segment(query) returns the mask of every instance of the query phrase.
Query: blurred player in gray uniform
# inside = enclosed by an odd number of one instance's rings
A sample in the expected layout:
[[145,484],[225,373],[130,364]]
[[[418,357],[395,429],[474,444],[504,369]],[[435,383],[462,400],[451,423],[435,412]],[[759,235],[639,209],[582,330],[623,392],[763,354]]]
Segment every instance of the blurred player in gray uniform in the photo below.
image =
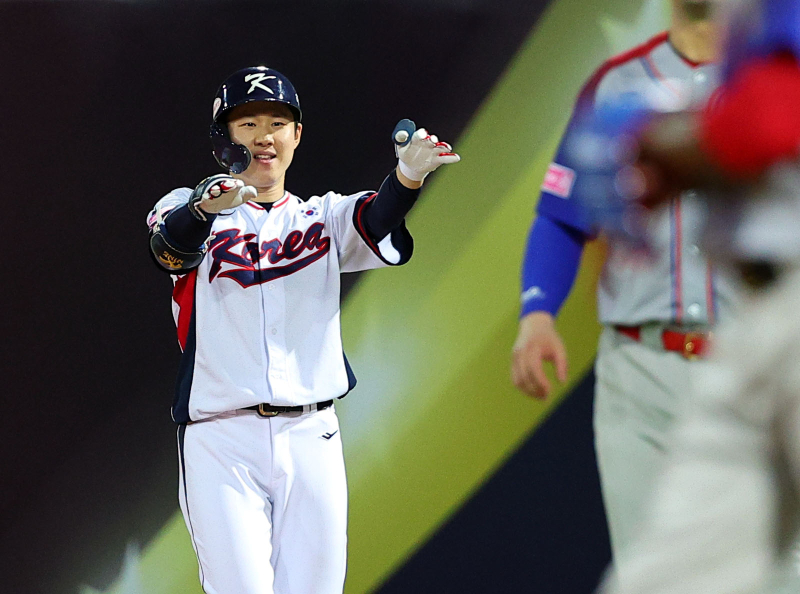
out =
[[[611,241],[598,291],[599,316],[604,328],[598,349],[594,421],[596,453],[614,557],[628,544],[640,520],[643,501],[664,458],[665,437],[680,400],[691,393],[694,380],[708,347],[710,328],[729,313],[734,291],[710,264],[699,248],[704,219],[703,204],[693,191],[676,195],[653,216],[649,230],[652,249],[649,256],[622,242]],[[545,398],[552,389],[543,369],[545,360],[554,364],[559,381],[567,379],[567,355],[553,322],[574,281],[584,244],[595,235],[582,207],[571,196],[576,173],[564,163],[564,144],[548,170],[529,239],[523,267],[522,308],[518,337],[513,349],[512,379],[517,387],[533,397]],[[589,80],[578,99],[576,114],[586,107],[632,91],[642,92],[663,102],[702,106],[718,82],[718,68],[714,64],[716,36],[709,2],[673,0],[670,30],[607,62]]]
[[800,559],[797,547],[785,550],[795,533],[796,510],[786,506],[800,486],[800,109],[800,4],[795,0],[752,0],[737,6],[731,19],[723,86],[708,108],[699,114],[682,113],[656,119],[644,132],[640,165],[656,171],[645,198],[658,200],[675,187],[709,187],[709,239],[713,255],[724,265],[736,269],[751,289],[736,320],[720,334],[713,360],[698,380],[696,397],[679,412],[666,468],[655,484],[654,497],[639,536],[624,553],[613,594],[743,594],[800,592]]

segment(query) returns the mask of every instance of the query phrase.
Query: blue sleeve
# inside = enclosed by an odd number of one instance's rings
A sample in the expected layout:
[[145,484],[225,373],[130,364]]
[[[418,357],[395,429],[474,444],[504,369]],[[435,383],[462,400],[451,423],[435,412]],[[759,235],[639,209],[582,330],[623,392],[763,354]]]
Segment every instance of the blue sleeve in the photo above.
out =
[[541,215],[545,215],[551,219],[583,232],[587,235],[592,235],[592,226],[585,209],[574,194],[577,179],[577,172],[573,162],[575,157],[568,144],[585,115],[593,109],[597,88],[608,70],[601,67],[586,84],[579,95],[574,106],[568,123],[562,136],[557,152],[548,168],[541,186],[541,191],[536,211]]
[[564,147],[564,140],[570,137],[570,129],[574,126],[575,116],[573,116],[555,158],[548,168],[541,188],[541,192],[537,208],[537,213],[575,229],[582,231],[587,235],[592,234],[592,227],[586,212],[579,201],[574,198],[573,191],[575,185],[577,172],[571,165],[570,159]]
[[529,235],[522,273],[521,317],[535,311],[545,311],[555,316],[568,295],[576,277],[582,253],[588,234],[579,229],[569,226],[544,214],[540,214],[535,220]]

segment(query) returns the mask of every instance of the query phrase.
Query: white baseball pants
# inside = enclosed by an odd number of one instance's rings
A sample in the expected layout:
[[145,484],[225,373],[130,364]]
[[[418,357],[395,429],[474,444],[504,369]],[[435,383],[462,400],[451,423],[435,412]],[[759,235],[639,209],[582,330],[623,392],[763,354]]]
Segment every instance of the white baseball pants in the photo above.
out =
[[333,406],[323,410],[305,414],[291,413],[263,419],[254,411],[236,411],[179,428],[180,504],[198,559],[201,584],[206,594],[342,594],[346,565],[347,490],[339,424]]

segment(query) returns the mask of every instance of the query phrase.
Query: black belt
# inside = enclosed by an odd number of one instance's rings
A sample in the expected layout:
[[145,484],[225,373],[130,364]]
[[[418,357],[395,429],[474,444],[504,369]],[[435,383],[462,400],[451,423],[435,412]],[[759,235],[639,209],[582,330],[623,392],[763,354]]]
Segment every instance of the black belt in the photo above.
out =
[[241,410],[255,410],[261,417],[273,417],[279,414],[294,412],[303,412],[309,409],[309,412],[318,411],[328,408],[333,404],[333,400],[330,400],[305,406],[275,406],[264,403],[247,407]]

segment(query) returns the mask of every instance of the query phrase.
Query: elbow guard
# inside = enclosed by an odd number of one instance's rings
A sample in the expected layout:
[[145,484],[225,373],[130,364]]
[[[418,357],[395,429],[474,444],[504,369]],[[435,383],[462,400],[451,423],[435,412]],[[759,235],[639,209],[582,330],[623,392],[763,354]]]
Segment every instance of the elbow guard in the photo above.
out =
[[196,251],[186,251],[175,246],[173,242],[168,237],[165,226],[162,222],[152,232],[150,238],[150,250],[160,268],[171,274],[182,274],[198,267],[204,258],[207,249],[206,244],[201,245]]

